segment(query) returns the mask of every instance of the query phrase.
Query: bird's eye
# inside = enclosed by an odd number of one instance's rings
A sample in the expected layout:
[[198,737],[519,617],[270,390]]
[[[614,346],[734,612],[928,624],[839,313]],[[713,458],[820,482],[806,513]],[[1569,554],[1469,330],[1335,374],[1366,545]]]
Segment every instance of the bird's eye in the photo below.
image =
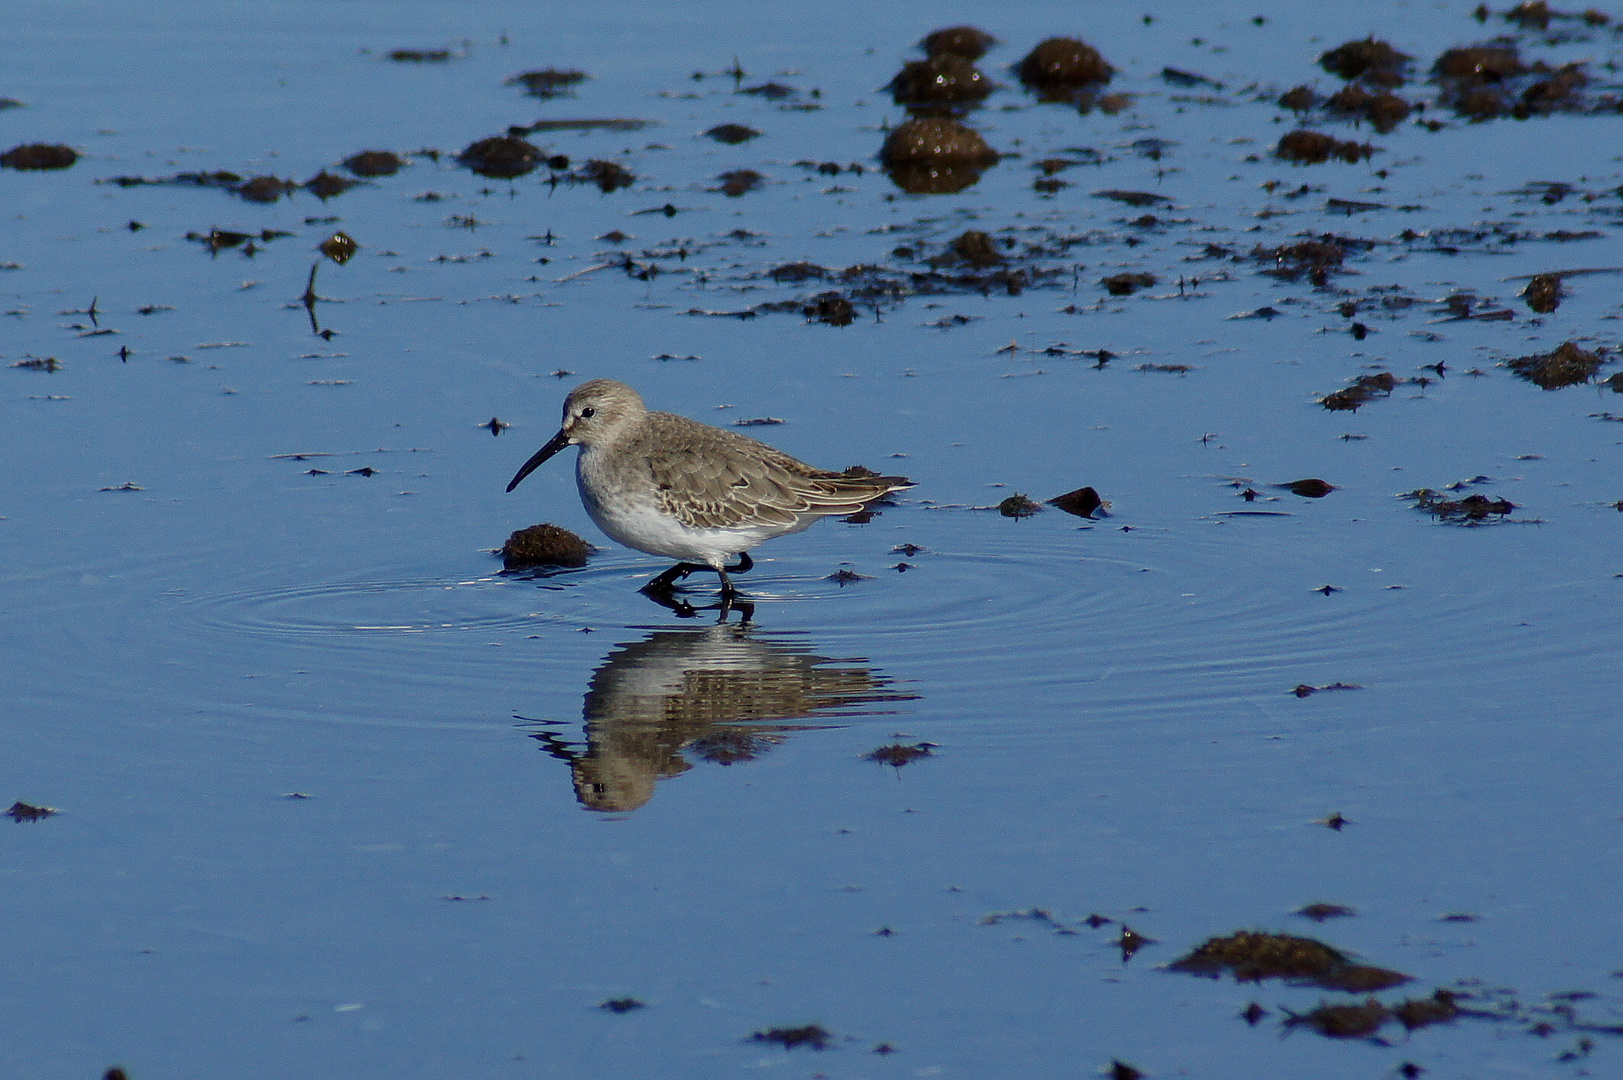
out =
[[595,408],[589,406],[582,409],[579,415],[584,419],[589,419],[595,415]]

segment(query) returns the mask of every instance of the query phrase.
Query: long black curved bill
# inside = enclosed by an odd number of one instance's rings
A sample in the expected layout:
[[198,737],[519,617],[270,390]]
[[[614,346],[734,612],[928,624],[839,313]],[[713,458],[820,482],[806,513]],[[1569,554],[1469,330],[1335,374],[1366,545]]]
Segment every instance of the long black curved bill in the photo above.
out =
[[513,491],[525,477],[546,461],[569,445],[568,434],[561,429],[552,439],[532,456],[518,471],[506,488],[507,493]]

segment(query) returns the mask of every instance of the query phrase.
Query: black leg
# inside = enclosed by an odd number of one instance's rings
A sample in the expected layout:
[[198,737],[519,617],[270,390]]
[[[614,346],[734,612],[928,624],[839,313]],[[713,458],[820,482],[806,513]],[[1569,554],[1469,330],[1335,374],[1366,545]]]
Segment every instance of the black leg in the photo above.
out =
[[736,565],[724,568],[730,573],[745,573],[749,571],[753,568],[753,561],[747,552],[740,552],[738,556],[739,561]]
[[684,579],[693,572],[699,570],[709,569],[707,565],[679,562],[653,579],[644,586],[644,590],[668,590],[678,581]]

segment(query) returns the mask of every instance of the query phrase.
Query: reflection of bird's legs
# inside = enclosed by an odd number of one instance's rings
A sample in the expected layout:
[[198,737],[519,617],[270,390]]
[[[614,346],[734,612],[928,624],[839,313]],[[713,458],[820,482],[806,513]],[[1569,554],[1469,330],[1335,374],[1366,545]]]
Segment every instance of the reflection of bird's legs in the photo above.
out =
[[722,598],[717,623],[725,623],[729,611],[736,609],[740,616],[738,624],[741,627],[749,625],[752,621],[755,606],[752,602],[738,598],[737,594],[724,594]]

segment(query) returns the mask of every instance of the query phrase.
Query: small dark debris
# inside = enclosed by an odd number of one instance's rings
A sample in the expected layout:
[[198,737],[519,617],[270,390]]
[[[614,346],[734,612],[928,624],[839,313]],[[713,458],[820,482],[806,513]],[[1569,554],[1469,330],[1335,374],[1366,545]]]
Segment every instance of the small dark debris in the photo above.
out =
[[925,52],[932,57],[945,54],[957,56],[971,61],[981,58],[996,42],[996,38],[975,26],[963,25],[936,30],[927,35],[920,43]]
[[1349,819],[1345,818],[1339,811],[1332,813],[1323,819],[1319,820],[1316,824],[1321,824],[1334,831],[1341,831],[1346,825],[1351,823]]
[[1355,163],[1371,157],[1378,148],[1366,143],[1339,140],[1327,134],[1306,130],[1297,130],[1288,133],[1280,139],[1274,154],[1282,160],[1303,164],[1323,163],[1334,159],[1350,163]]
[[802,1046],[806,1046],[816,1050],[824,1050],[829,1047],[832,1034],[818,1024],[809,1024],[801,1027],[788,1028],[776,1027],[753,1033],[748,1041],[763,1043],[777,1043],[787,1050]]
[[1414,1030],[1434,1024],[1451,1022],[1460,1015],[1460,1010],[1455,1003],[1457,995],[1445,989],[1437,989],[1430,998],[1406,999],[1392,1009],[1392,1015],[1408,1030]]
[[757,171],[748,168],[728,171],[717,177],[720,184],[719,191],[727,197],[737,197],[758,189],[765,178]]
[[1354,909],[1345,905],[1326,903],[1315,903],[1304,906],[1295,913],[1318,923],[1322,923],[1332,918],[1353,917],[1356,913]]
[[1561,277],[1555,274],[1538,274],[1531,279],[1521,294],[1530,310],[1538,314],[1547,314],[1557,310],[1564,295]]
[[1316,478],[1309,478],[1278,485],[1281,488],[1302,497],[1315,499],[1323,497],[1336,490],[1335,486]]
[[359,251],[359,245],[347,234],[341,230],[334,233],[318,246],[318,250],[325,256],[339,265],[343,265]]
[[28,358],[13,362],[10,366],[16,369],[55,372],[61,369],[61,363],[54,357]]
[[421,63],[439,63],[448,62],[452,57],[452,52],[448,49],[413,49],[401,48],[392,50],[386,55],[389,60],[398,62]]
[[878,748],[865,755],[865,760],[888,765],[899,768],[921,758],[932,756],[932,751],[937,744],[926,742],[910,745],[906,745],[898,743]]
[[738,91],[740,94],[758,96],[768,100],[781,100],[793,96],[796,92],[794,88],[777,82],[768,82],[763,84],[744,88]]
[[767,275],[780,284],[792,284],[810,280],[821,279],[829,275],[825,268],[809,262],[802,261],[778,266],[770,271]]
[[1304,113],[1312,109],[1318,104],[1319,98],[1310,86],[1299,85],[1283,93],[1276,103],[1282,108],[1299,113]]
[[1154,944],[1155,940],[1143,935],[1126,925],[1122,924],[1120,933],[1114,943],[1121,952],[1124,964],[1129,960],[1140,950],[1147,945]]
[[1396,377],[1386,371],[1374,374],[1359,376],[1349,387],[1327,394],[1318,400],[1329,411],[1355,411],[1360,406],[1377,397],[1389,396],[1398,384]]
[[1360,1004],[1323,1004],[1305,1014],[1289,1014],[1285,1022],[1285,1027],[1307,1026],[1317,1033],[1328,1038],[1348,1039],[1365,1038],[1374,1035],[1392,1016],[1384,1005],[1372,997]]
[[1357,684],[1339,682],[1317,686],[1306,684],[1299,684],[1293,688],[1292,693],[1299,698],[1304,698],[1320,692],[1363,689]]
[[1196,73],[1174,68],[1169,66],[1162,69],[1160,76],[1169,85],[1182,88],[1190,88],[1205,86],[1215,90],[1221,90],[1223,84],[1218,81]]
[[517,569],[543,565],[578,567],[586,565],[590,549],[583,539],[568,530],[546,522],[513,532],[504,544],[500,553],[507,569]]
[[68,146],[56,144],[26,144],[17,146],[0,154],[0,166],[20,170],[57,170],[69,168],[80,158],[78,152]]
[[258,176],[245,181],[236,188],[236,194],[247,201],[259,203],[274,203],[297,187],[294,182],[271,176]]
[[1142,1071],[1135,1067],[1116,1058],[1111,1063],[1105,1074],[1111,1080],[1141,1080],[1145,1075]]
[[847,326],[854,322],[856,313],[854,305],[842,293],[830,291],[820,294],[802,307],[802,314],[809,320],[840,327]]
[[1404,496],[1415,499],[1415,508],[1430,514],[1438,520],[1455,524],[1476,525],[1484,523],[1491,518],[1504,518],[1518,506],[1504,499],[1491,499],[1485,495],[1475,494],[1456,500],[1451,500],[1430,489],[1419,489]]
[[1102,279],[1100,283],[1112,296],[1127,296],[1140,289],[1152,287],[1158,282],[1154,275],[1143,272],[1122,272]]
[[406,160],[391,152],[369,150],[354,154],[344,159],[342,165],[356,176],[364,178],[384,177],[393,175],[406,165]]
[[872,1052],[881,1055],[886,1055],[898,1052],[896,1048],[888,1043],[880,1043],[873,1048]]
[[967,230],[953,240],[947,251],[941,256],[930,261],[936,265],[966,264],[978,268],[986,268],[1003,264],[1006,260],[989,234],[979,230]]
[[1507,365],[1514,373],[1547,391],[1589,382],[1597,373],[1603,362],[1598,354],[1581,348],[1575,342],[1567,341],[1550,353],[1521,357],[1508,361]]
[[608,999],[600,1003],[598,1007],[617,1014],[621,1014],[648,1007],[646,1003],[631,997]]
[[744,143],[761,135],[759,131],[741,124],[728,123],[713,127],[702,133],[707,137],[728,145],[736,145]]
[[1093,192],[1094,197],[1114,200],[1136,208],[1171,205],[1173,201],[1170,197],[1152,193],[1112,189]]
[[511,135],[501,135],[478,140],[462,150],[456,158],[458,163],[481,175],[495,179],[511,180],[533,171],[545,158],[540,149],[522,138]]
[[1092,518],[1095,512],[1101,509],[1105,504],[1093,487],[1086,486],[1048,500],[1048,504],[1054,506],[1062,511],[1079,517]]
[[510,77],[505,81],[506,85],[522,85],[527,94],[544,99],[550,99],[568,93],[570,89],[589,78],[584,72],[572,69],[564,70],[548,68],[524,72]]
[[37,821],[56,814],[57,810],[53,808],[28,804],[21,801],[17,801],[4,813],[18,823]]
[[608,160],[592,159],[571,174],[569,178],[575,182],[595,184],[604,195],[635,183],[636,175],[623,165]]
[[1253,1001],[1240,1013],[1240,1017],[1253,1027],[1261,1021],[1268,1014],[1268,1010],[1264,1009],[1257,1002]]
[[304,188],[319,199],[324,200],[337,196],[360,184],[361,181],[332,174],[324,169],[303,184]]
[[842,567],[827,577],[827,580],[833,581],[843,588],[846,584],[853,584],[868,578],[851,569]]
[[1398,51],[1386,42],[1371,37],[1361,40],[1348,42],[1322,54],[1319,59],[1320,66],[1326,71],[1348,81],[1366,78],[1377,85],[1398,86],[1404,82],[1404,70],[1412,58]]
[[1041,511],[1041,506],[1021,493],[1016,493],[998,503],[997,508],[1002,516],[1018,519],[1031,516]]

